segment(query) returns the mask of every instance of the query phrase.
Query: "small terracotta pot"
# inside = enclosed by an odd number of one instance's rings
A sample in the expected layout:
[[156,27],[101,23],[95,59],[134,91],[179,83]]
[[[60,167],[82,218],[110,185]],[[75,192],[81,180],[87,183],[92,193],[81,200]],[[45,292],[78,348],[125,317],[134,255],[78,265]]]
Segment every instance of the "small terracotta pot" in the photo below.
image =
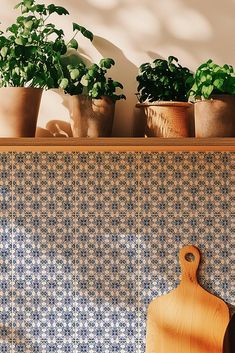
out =
[[8,87],[4,88],[0,88],[0,137],[35,137],[38,114],[43,90],[39,88],[23,87]]
[[190,137],[190,124],[189,109],[192,104],[187,102],[168,102],[158,101],[160,102],[148,103],[140,103],[135,106],[139,107],[144,109],[146,116],[146,135],[153,137],[173,138],[180,137]]
[[195,133],[196,137],[235,137],[235,95],[214,95],[212,99],[197,101],[195,104]]
[[103,97],[100,99],[92,99],[89,97],[82,95],[76,96],[71,96],[69,100],[71,123],[71,128],[73,133],[73,137],[90,137],[94,138],[99,137],[108,137],[111,135],[113,123],[115,108],[115,104],[112,100],[107,97]]

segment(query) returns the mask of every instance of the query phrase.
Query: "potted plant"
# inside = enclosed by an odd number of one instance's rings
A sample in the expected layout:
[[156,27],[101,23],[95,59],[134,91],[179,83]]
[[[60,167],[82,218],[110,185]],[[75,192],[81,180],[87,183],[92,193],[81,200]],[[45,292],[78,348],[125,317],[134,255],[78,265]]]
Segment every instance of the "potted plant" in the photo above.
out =
[[[64,15],[68,15],[68,11],[64,8],[53,4],[47,6],[43,4],[36,4],[35,0],[23,0],[15,7],[21,10],[21,15],[17,17],[16,22],[9,27],[5,36],[2,31],[0,34],[0,116],[1,136],[8,137],[28,137],[35,136],[35,132],[41,97],[43,89],[58,88],[63,78],[63,72],[61,62],[61,56],[66,53],[67,49],[64,39],[64,33],[62,29],[57,29],[55,25],[49,22],[51,14]],[[74,22],[73,27],[75,34],[80,31],[83,35],[92,40],[92,33],[88,31],[83,27]],[[73,36],[68,46],[77,47],[77,42]]]
[[190,135],[190,124],[188,110],[190,106],[188,102],[188,92],[192,82],[193,76],[189,69],[180,65],[177,58],[171,56],[167,59],[169,60],[157,59],[150,63],[142,64],[139,69],[139,75],[137,76],[138,86],[137,90],[138,92],[137,96],[139,101],[136,107],[143,108],[146,115],[147,133],[148,136],[166,137],[186,137]]
[[194,78],[194,83],[191,90],[191,96],[195,98],[195,131],[196,137],[230,137],[235,136],[235,75],[233,67],[226,64],[222,66],[215,64],[211,59],[197,68]]
[[60,86],[69,96],[69,107],[71,119],[71,126],[74,137],[107,137],[111,135],[116,101],[127,98],[122,94],[118,94],[116,89],[123,89],[123,85],[119,82],[107,77],[107,72],[115,63],[113,59],[109,58],[103,58],[99,63],[99,65],[93,64],[88,67],[82,61],[76,65],[68,65],[65,69],[64,75],[65,77]]

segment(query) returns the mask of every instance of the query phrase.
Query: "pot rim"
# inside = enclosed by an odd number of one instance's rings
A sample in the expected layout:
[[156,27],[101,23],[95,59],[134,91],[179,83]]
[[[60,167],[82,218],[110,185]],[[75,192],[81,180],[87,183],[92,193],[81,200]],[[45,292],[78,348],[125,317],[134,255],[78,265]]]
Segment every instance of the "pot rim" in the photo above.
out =
[[203,99],[197,98],[194,103],[205,102],[216,100],[222,100],[228,98],[234,98],[235,100],[235,95],[231,94],[213,94],[210,98],[206,99]]
[[5,89],[9,90],[9,89],[13,90],[11,89],[18,90],[32,90],[43,91],[44,89],[40,87],[25,87],[21,86],[23,87],[17,86],[18,87],[14,86],[8,86],[6,87],[0,87],[0,89]]
[[173,101],[154,101],[156,102],[151,102],[137,103],[136,106],[138,108],[143,108],[153,106],[158,106],[181,107],[189,108],[192,104],[191,102],[187,102]]

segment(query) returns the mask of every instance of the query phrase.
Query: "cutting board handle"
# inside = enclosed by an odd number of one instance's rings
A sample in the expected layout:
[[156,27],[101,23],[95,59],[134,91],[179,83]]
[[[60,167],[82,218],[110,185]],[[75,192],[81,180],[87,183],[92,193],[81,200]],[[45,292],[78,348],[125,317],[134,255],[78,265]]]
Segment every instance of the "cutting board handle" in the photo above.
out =
[[197,271],[200,261],[200,253],[198,249],[194,246],[190,245],[186,246],[181,249],[179,255],[179,259],[181,267],[182,274],[181,279],[181,283],[184,283],[189,281],[192,283],[198,283],[197,278]]

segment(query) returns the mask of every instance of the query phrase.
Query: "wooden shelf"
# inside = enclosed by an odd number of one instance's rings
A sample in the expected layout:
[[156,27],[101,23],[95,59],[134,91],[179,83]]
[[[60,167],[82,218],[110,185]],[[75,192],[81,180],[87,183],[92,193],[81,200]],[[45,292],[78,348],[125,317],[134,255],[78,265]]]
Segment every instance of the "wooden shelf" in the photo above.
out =
[[125,138],[44,138],[0,138],[0,151],[70,151],[131,151],[139,152],[144,151],[235,151],[235,138],[128,138],[124,137]]

